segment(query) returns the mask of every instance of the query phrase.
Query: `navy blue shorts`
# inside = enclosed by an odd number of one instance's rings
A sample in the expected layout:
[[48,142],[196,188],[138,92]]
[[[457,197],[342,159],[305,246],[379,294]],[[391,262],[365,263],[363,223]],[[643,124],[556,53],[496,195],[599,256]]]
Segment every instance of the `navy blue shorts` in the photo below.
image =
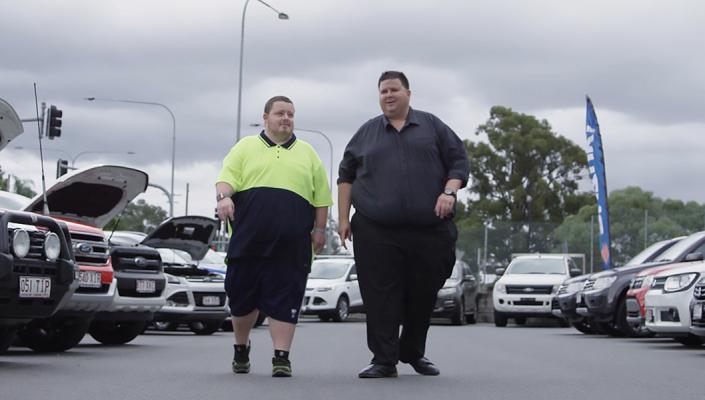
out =
[[225,282],[225,289],[229,299],[229,304],[232,315],[238,317],[247,315],[255,309],[276,320],[297,324],[307,281],[307,271],[291,261],[291,257],[273,257],[269,258],[257,257],[255,258],[239,258],[228,261]]

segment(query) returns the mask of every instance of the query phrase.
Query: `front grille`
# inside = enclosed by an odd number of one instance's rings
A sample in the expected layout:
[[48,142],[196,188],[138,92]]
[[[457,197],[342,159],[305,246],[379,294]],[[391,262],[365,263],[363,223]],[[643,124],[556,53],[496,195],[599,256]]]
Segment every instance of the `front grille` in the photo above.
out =
[[109,248],[105,238],[101,236],[83,233],[78,233],[72,232],[71,235],[76,262],[79,264],[88,265],[103,265],[107,263],[109,255]]
[[101,286],[96,288],[86,287],[80,287],[75,291],[78,293],[94,294],[99,293],[107,293],[109,289],[110,285],[108,284],[101,284]]
[[[221,307],[225,304],[225,300],[226,296],[225,293],[201,292],[195,292],[193,293],[196,306],[207,307]],[[217,296],[219,299],[219,303],[216,305],[205,305],[203,302],[203,298],[207,296]]]
[[543,301],[539,301],[530,299],[527,299],[523,300],[513,301],[512,304],[516,306],[542,306],[544,305]]
[[559,310],[560,308],[558,301],[555,297],[552,299],[551,306],[552,310]]
[[657,277],[659,278],[655,278],[652,284],[651,288],[654,289],[662,289],[664,288],[667,277]]
[[705,285],[701,284],[699,284],[695,286],[694,291],[694,298],[698,300],[705,300]]
[[170,302],[180,305],[184,305],[186,306],[189,304],[188,297],[186,293],[187,292],[177,292],[169,297],[167,300],[168,304]]
[[162,271],[162,263],[159,253],[155,250],[146,248],[114,247],[111,251],[112,265],[114,270],[118,271],[144,273],[157,273]]
[[591,290],[594,286],[596,280],[590,279],[586,281],[584,287],[583,286],[583,291],[587,291]]
[[551,294],[553,289],[553,285],[507,285],[506,288],[507,294]]

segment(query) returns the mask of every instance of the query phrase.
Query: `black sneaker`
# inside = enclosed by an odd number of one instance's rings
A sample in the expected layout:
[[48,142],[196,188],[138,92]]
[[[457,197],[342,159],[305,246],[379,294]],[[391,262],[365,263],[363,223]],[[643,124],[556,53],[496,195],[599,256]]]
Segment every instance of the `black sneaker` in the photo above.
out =
[[272,377],[292,377],[292,371],[291,364],[290,360],[284,358],[278,357],[272,357]]
[[249,356],[250,348],[250,344],[248,341],[248,345],[234,345],[234,355],[232,363],[232,371],[237,374],[242,374],[250,372],[250,365]]

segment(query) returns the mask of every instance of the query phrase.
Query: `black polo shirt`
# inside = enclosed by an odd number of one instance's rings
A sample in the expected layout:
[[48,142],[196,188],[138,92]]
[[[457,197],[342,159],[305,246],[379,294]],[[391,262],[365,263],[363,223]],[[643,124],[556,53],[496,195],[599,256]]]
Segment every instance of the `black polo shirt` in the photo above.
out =
[[405,124],[398,132],[383,114],[363,124],[347,145],[339,169],[338,183],[352,183],[352,203],[357,212],[380,224],[422,226],[433,225],[443,221],[435,215],[434,210],[438,196],[442,193],[448,179],[460,179],[463,187],[467,184],[469,173],[469,163],[463,142],[452,130],[433,114],[417,110],[410,109]]

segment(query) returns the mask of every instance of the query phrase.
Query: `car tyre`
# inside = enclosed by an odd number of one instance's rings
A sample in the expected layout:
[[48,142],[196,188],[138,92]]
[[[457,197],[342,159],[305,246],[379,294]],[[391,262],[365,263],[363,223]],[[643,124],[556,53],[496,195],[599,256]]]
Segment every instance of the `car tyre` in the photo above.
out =
[[459,302],[458,308],[456,313],[455,315],[451,317],[451,323],[454,325],[464,325],[466,322],[465,307],[465,303],[464,298],[461,298]]
[[474,324],[477,322],[478,308],[478,304],[476,299],[473,306],[473,310],[471,314],[467,314],[465,317],[468,324]]
[[616,319],[617,325],[620,331],[624,332],[625,335],[629,337],[652,337],[656,335],[649,331],[641,324],[633,325],[627,321],[626,296],[623,296],[620,300],[618,304]]
[[336,304],[336,308],[332,316],[333,321],[338,322],[342,322],[348,319],[350,309],[349,306],[349,301],[346,295],[341,295],[338,300]]
[[99,342],[108,345],[120,345],[125,344],[133,340],[143,332],[147,324],[147,321],[94,321],[90,324],[89,333],[92,337]]
[[195,321],[188,324],[189,328],[194,334],[199,335],[211,335],[220,329],[222,322],[218,321]]
[[84,336],[88,332],[90,325],[90,320],[75,318],[57,319],[52,318],[48,319],[33,320],[18,331],[18,335],[24,345],[37,352],[62,352],[78,345]]
[[698,336],[691,334],[686,335],[688,336],[676,337],[672,338],[677,342],[685,346],[690,347],[698,347],[702,345],[703,343],[703,339],[699,336]]
[[173,331],[177,330],[179,324],[175,322],[159,321],[153,321],[152,324],[156,330],[161,331]]
[[586,322],[580,321],[582,322],[576,322],[572,323],[572,325],[575,329],[584,334],[593,334],[595,333],[592,329],[590,325]]
[[506,327],[507,325],[507,317],[503,314],[496,311],[494,311],[494,323],[496,327]]

